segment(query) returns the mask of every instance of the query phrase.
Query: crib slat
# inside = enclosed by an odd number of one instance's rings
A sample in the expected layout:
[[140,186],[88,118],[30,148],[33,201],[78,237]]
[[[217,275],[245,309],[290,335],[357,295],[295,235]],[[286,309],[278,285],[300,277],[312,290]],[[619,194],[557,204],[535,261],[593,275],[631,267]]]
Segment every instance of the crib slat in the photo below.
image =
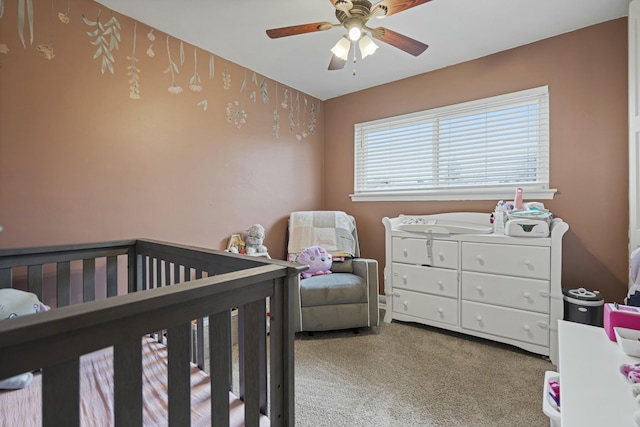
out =
[[80,392],[79,357],[68,361],[43,369],[42,380],[42,422],[43,427],[51,427],[66,426],[71,427],[80,426]]
[[43,278],[42,276],[43,268],[41,264],[36,265],[30,265],[28,268],[28,291],[33,293],[37,295],[42,302],[42,294]]
[[2,268],[4,269],[0,269],[0,288],[8,288],[12,287],[12,269],[10,268]]
[[127,285],[128,293],[132,293],[137,290],[136,285],[137,275],[137,263],[136,265],[137,259],[136,254],[132,251],[127,252],[127,264],[128,268],[127,281],[128,281]]
[[245,426],[258,426],[260,413],[267,414],[266,350],[266,310],[265,299],[252,302],[240,307],[238,313],[239,328],[242,323],[241,335],[239,340],[242,344],[240,356],[240,394],[245,403]]
[[164,274],[165,280],[165,286],[169,286],[171,283],[171,264],[169,261],[165,261],[164,264],[165,276]]
[[108,256],[107,259],[106,271],[107,275],[107,297],[117,296],[118,292],[118,285],[117,256]]
[[142,347],[140,338],[132,341],[114,346],[114,401],[115,423],[115,427],[126,426],[140,426],[143,424],[142,373]]
[[89,259],[83,259],[83,302],[94,301],[95,299],[95,258]]
[[158,287],[162,287],[162,260],[158,258],[156,260],[156,274],[155,287],[160,288]]
[[215,343],[215,345],[209,345],[209,359],[211,383],[211,418],[213,426],[229,426],[229,407],[228,402],[229,396],[229,392],[232,388],[233,383],[232,378],[232,368],[231,345],[232,341],[231,332],[230,311],[223,311],[209,316],[209,343]]
[[191,322],[172,327],[168,331],[168,401],[168,412],[169,426],[186,426],[190,425],[190,362],[189,358],[190,348],[189,344],[190,340]]
[[198,367],[202,370],[205,370],[204,343],[204,325],[203,318],[198,318],[196,321],[196,344],[197,342],[196,350],[196,354],[195,354]]
[[147,257],[144,255],[138,255],[138,273],[136,289],[139,291],[146,290],[147,288]]
[[57,307],[67,306],[70,305],[70,262],[68,261],[57,263],[56,274],[56,301]]

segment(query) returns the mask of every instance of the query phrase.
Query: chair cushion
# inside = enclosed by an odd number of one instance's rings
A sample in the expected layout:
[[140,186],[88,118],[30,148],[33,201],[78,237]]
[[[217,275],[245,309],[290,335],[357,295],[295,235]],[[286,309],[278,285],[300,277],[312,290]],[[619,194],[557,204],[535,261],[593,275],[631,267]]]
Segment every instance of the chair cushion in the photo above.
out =
[[338,304],[367,303],[367,285],[365,280],[359,276],[347,273],[334,273],[324,275],[314,276],[300,281],[300,296],[301,306],[305,307]]

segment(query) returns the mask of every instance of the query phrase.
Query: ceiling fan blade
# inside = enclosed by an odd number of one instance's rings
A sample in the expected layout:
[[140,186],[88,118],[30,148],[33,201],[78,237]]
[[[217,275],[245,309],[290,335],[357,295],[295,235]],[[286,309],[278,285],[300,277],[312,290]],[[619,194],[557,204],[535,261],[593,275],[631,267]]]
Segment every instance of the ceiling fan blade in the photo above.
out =
[[333,28],[333,24],[329,22],[316,22],[318,23],[305,24],[286,27],[272,29],[266,30],[267,35],[271,38],[277,38],[295,35],[327,30]]
[[346,63],[346,60],[340,58],[333,54],[329,65],[328,70],[338,70],[343,69]]
[[[427,2],[432,0],[381,0],[381,1],[373,5],[371,9],[370,15],[377,16],[381,18],[387,16],[409,9]],[[381,13],[375,10],[380,8],[384,9],[386,13]]]
[[350,0],[330,0],[334,7],[339,10],[347,11],[351,9],[352,9],[353,5],[352,1]]
[[379,27],[370,33],[374,38],[400,49],[414,56],[417,56],[424,52],[428,47],[426,44],[388,29],[381,27]]

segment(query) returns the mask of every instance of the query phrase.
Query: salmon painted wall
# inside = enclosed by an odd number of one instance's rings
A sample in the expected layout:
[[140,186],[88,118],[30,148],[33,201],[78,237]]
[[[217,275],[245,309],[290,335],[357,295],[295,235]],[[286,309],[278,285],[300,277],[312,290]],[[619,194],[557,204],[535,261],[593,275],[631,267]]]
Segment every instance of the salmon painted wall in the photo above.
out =
[[554,199],[542,201],[555,215],[564,219],[571,226],[563,241],[563,287],[581,286],[601,290],[606,300],[622,301],[627,291],[628,273],[628,194],[627,19],[621,18],[437,71],[325,101],[325,208],[346,210],[357,217],[362,255],[379,260],[381,279],[384,260],[384,229],[380,219],[401,214],[425,214],[456,211],[492,212],[496,201],[452,202],[352,202],[349,197],[353,190],[353,124],[545,85],[550,87],[550,187],[559,189]]
[[[28,16],[25,11],[22,45],[18,23],[18,2],[8,1],[0,25],[0,201],[0,247],[19,247],[144,237],[219,249],[226,248],[228,237],[258,222],[266,228],[266,244],[274,258],[284,255],[286,219],[292,210],[321,208],[323,195],[323,114],[319,100],[268,79],[238,65],[173,38],[89,0],[73,0],[67,14],[67,1],[48,2],[34,2],[33,39],[31,43]],[[118,47],[110,51],[113,61],[104,53],[117,29],[112,16],[120,23]],[[98,19],[105,30],[106,48],[98,42]],[[242,123],[237,113],[246,113],[246,123]],[[201,91],[191,91],[191,85],[203,87]],[[274,132],[274,124],[279,124],[278,138]],[[269,99],[262,98],[264,86]]]

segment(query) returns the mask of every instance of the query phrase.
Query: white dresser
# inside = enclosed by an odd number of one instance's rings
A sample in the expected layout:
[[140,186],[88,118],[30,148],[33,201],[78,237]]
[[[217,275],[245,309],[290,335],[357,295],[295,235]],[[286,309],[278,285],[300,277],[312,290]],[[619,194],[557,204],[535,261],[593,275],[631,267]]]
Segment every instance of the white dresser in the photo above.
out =
[[[384,218],[386,254],[384,275],[386,302],[385,322],[396,320],[422,323],[513,345],[535,353],[548,356],[556,365],[558,350],[557,321],[563,317],[563,298],[561,284],[562,238],[569,226],[558,218],[552,220],[550,237],[544,238],[512,237],[493,234],[474,234],[482,228],[489,227],[489,214],[461,212],[430,215]],[[402,227],[406,222],[420,222],[436,225],[427,227]],[[465,232],[465,225],[469,225],[470,235]],[[440,231],[454,230],[448,234]],[[437,224],[445,224],[441,230]]]

